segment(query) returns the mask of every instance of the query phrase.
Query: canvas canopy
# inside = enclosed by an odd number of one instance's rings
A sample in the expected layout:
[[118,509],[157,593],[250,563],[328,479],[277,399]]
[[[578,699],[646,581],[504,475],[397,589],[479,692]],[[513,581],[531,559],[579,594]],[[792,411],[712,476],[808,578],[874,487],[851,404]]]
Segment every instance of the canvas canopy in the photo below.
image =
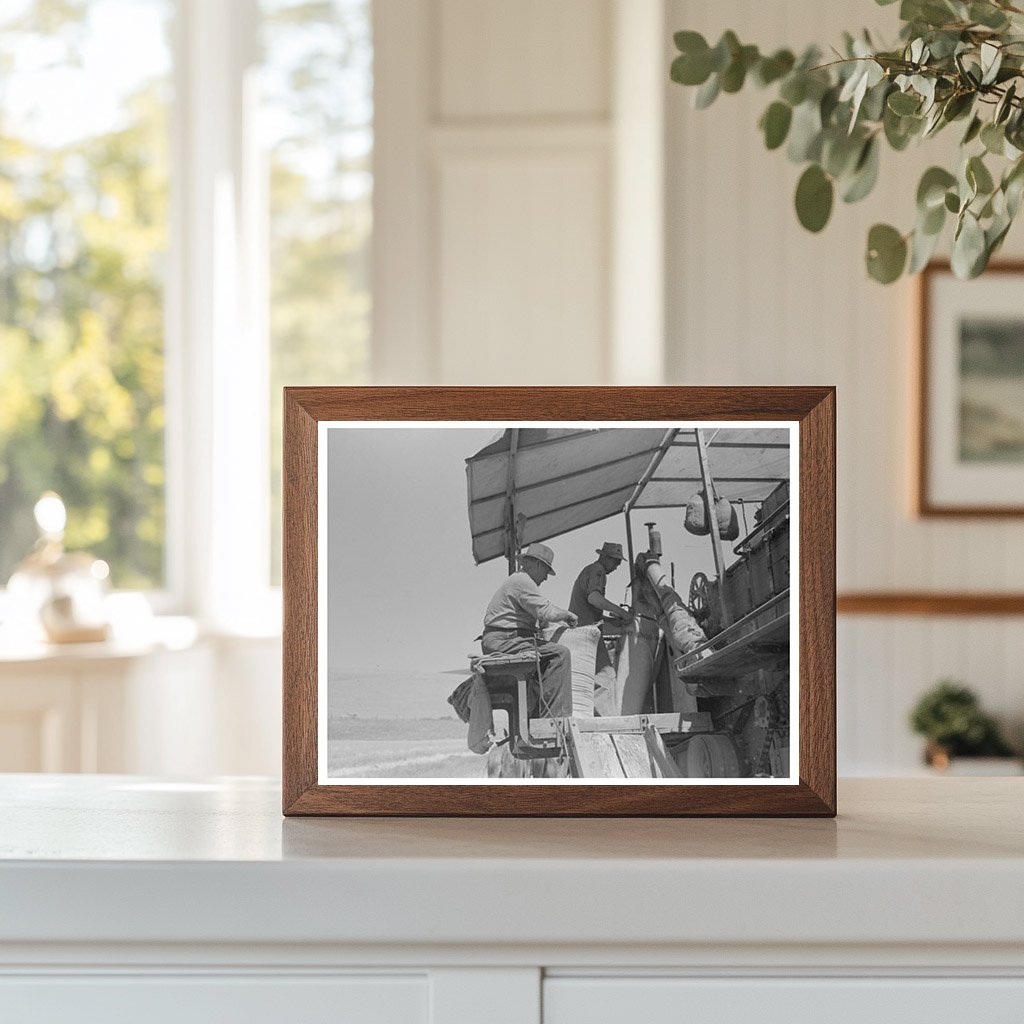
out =
[[[633,508],[682,507],[702,486],[695,428],[623,427],[589,430],[545,428],[507,429],[467,461],[468,500],[473,554],[477,564],[508,554],[511,546],[546,540]],[[784,428],[702,428],[716,495],[733,500],[760,501],[789,476],[789,431]]]

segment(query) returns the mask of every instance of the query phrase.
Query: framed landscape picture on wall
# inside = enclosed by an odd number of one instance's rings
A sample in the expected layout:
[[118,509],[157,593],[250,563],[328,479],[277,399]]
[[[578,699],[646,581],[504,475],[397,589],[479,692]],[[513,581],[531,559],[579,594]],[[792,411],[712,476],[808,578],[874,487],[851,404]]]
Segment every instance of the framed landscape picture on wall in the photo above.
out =
[[525,815],[835,814],[834,390],[825,388],[293,388],[285,390],[284,537],[284,808],[286,814]]
[[934,263],[922,273],[920,283],[917,475],[916,511],[923,516],[1024,516],[1024,263],[991,264],[982,277],[964,282],[956,278],[946,263]]

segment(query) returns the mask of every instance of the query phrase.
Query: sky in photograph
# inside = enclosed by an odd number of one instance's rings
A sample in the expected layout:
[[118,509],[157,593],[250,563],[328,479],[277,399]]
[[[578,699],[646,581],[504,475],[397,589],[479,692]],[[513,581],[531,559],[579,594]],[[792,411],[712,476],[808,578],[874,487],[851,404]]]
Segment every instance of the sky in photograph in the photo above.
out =
[[[466,669],[469,651],[478,651],[484,608],[508,572],[503,558],[475,566],[469,531],[465,460],[498,435],[492,428],[368,428],[336,427],[328,431],[328,468],[329,674],[366,670],[436,672]],[[624,520],[620,515],[551,540],[557,573],[540,588],[555,602],[567,608],[573,581],[583,567],[596,559],[595,550],[606,540],[625,544]],[[677,585],[685,597],[694,571],[714,572],[709,539],[691,536],[682,529],[682,509],[635,512],[633,528],[638,551],[647,547],[644,520],[656,519],[662,532],[666,567],[675,560]],[[609,576],[607,597],[623,603],[628,576],[625,564]]]

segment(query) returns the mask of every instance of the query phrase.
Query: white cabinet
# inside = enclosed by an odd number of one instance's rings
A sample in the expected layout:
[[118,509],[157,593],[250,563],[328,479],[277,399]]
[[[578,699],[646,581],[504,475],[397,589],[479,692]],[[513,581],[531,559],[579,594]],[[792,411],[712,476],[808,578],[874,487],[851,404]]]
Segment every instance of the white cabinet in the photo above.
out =
[[962,978],[935,979],[818,977],[814,978],[551,977],[544,984],[544,1024],[621,1024],[625,1021],[683,1020],[698,1021],[754,1020],[761,1024],[793,1024],[808,1020],[820,1024],[890,1024],[948,1024],[981,1019],[987,1024],[1019,1024],[1024,1017],[1024,979]]
[[294,1024],[429,1024],[427,974],[405,976],[343,975],[329,977],[280,976],[271,978],[248,975],[222,976],[61,977],[0,979],[0,1018],[19,1024],[53,1024],[58,1021],[73,1021],[77,1024],[116,1024],[139,1021],[148,1024]]
[[753,1020],[761,1024],[956,1024],[1020,1024],[1024,1019],[1024,807],[1019,779],[841,780],[837,821],[314,819],[281,819],[279,786],[259,780],[27,775],[0,777],[0,1022],[96,1021],[105,1024],[268,1024],[272,1023],[608,1024],[612,1022]]

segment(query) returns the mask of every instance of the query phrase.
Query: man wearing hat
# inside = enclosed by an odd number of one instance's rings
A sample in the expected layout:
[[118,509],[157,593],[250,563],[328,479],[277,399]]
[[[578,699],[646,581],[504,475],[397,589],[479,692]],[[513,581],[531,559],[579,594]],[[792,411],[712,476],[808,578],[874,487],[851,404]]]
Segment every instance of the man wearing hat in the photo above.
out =
[[[570,609],[577,617],[581,625],[601,624],[606,611],[616,623],[628,621],[628,613],[605,597],[607,574],[614,571],[624,560],[622,545],[614,542],[606,542],[596,551],[598,559],[584,568],[577,577],[571,594]],[[611,716],[619,713],[619,702],[616,691],[616,672],[604,640],[598,644],[595,668],[595,713],[601,716]]]
[[563,621],[570,626],[577,625],[577,617],[572,611],[560,608],[541,594],[539,587],[550,575],[555,575],[552,548],[540,543],[532,543],[519,557],[521,569],[507,577],[498,589],[485,611],[481,648],[485,654],[518,654],[537,650],[540,656],[543,681],[542,693],[546,707],[541,710],[555,717],[572,715],[570,651],[562,645],[537,640],[539,628]]

